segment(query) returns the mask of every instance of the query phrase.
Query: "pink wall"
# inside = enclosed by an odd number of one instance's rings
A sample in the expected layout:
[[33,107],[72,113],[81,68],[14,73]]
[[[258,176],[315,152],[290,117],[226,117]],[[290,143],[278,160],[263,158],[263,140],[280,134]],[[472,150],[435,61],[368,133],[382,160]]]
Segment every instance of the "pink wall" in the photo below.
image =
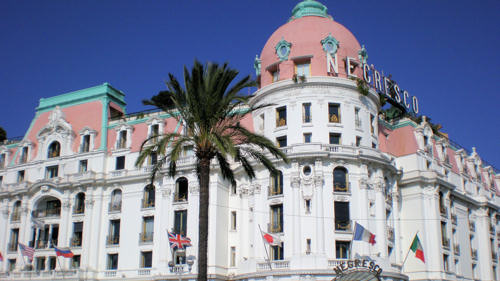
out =
[[[418,149],[418,145],[415,138],[414,132],[414,128],[411,126],[405,126],[392,131],[388,129],[383,127],[379,127],[379,142],[380,150],[382,151],[398,157],[415,153]],[[387,136],[384,135],[387,134]]]

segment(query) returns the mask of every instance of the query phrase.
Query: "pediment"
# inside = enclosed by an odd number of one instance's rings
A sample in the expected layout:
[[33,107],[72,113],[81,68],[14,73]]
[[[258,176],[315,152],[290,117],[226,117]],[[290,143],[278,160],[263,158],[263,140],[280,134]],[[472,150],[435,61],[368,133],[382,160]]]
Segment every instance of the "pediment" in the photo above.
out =
[[50,135],[57,134],[63,136],[72,136],[74,135],[71,124],[65,120],[64,115],[58,105],[51,113],[49,117],[49,121],[47,125],[46,125],[38,132],[37,137],[39,139],[43,139]]

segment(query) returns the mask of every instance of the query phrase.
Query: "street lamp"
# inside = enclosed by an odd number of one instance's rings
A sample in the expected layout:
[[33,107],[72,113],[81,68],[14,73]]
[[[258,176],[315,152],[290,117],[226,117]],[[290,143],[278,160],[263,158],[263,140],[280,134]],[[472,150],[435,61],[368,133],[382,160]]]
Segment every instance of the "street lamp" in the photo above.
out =
[[195,256],[192,255],[188,256],[186,262],[188,266],[188,270],[186,272],[185,269],[184,264],[176,265],[173,260],[168,262],[168,266],[171,273],[174,273],[178,275],[178,280],[182,280],[181,279],[182,274],[186,273],[190,273],[192,269],[192,267],[196,258]]

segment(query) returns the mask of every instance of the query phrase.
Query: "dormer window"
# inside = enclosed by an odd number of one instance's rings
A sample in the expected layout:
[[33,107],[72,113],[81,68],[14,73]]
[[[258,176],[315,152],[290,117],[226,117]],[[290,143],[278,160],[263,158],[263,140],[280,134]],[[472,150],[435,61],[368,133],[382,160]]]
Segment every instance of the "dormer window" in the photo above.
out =
[[123,122],[115,128],[116,132],[116,137],[115,148],[118,149],[126,149],[131,147],[132,135],[134,128],[130,125]]
[[125,130],[123,130],[119,132],[118,144],[117,147],[118,149],[122,149],[126,148],[127,140],[127,131]]
[[6,164],[5,165],[6,161],[6,155],[7,154],[4,153],[0,154],[0,169],[1,169],[5,168]]
[[303,63],[297,64],[295,65],[296,75],[299,77],[306,77],[310,76],[310,66],[311,66],[309,62],[305,63]]
[[279,70],[276,70],[271,72],[272,78],[272,82],[276,82],[279,81]]
[[94,141],[96,134],[97,136],[97,131],[94,130],[88,127],[85,127],[79,132],[80,136],[80,152],[83,153],[92,151],[94,148]]
[[28,158],[28,147],[26,146],[22,148],[22,150],[20,160],[20,164],[25,163],[27,162]]
[[158,137],[156,137],[160,135],[160,125],[158,124],[152,124],[149,129],[149,138],[153,138],[151,140],[152,143],[156,143],[158,141]]
[[48,152],[48,158],[53,158],[58,157],[60,156],[60,152],[61,148],[60,143],[56,141],[54,141],[49,145]]
[[81,137],[83,138],[82,139],[81,152],[89,152],[90,150],[90,135],[85,135]]

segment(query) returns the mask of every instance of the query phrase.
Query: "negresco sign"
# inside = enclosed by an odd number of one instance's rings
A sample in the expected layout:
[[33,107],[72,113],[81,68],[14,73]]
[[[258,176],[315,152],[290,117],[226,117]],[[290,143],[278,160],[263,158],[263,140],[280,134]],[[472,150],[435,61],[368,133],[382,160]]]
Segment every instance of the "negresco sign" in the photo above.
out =
[[366,259],[355,259],[353,260],[348,260],[342,262],[334,268],[335,274],[338,276],[332,280],[339,281],[346,280],[350,280],[351,275],[355,275],[361,279],[358,280],[379,280],[382,272],[382,268],[374,262]]

